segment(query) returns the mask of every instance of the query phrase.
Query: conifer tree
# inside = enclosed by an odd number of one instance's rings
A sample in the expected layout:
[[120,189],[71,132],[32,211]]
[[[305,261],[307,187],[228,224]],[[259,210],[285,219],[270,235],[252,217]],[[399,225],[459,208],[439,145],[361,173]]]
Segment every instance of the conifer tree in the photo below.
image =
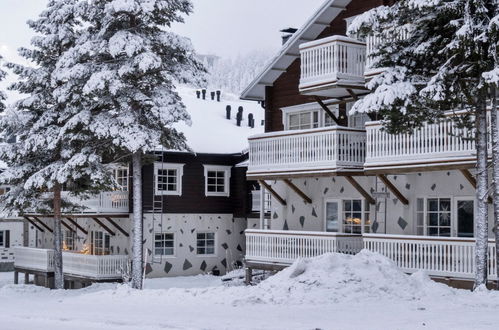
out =
[[[2,112],[4,111],[6,106],[5,105],[6,96],[5,93],[0,90],[0,112]],[[0,80],[1,81],[5,78],[6,74],[7,73],[0,68]],[[0,65],[2,64],[2,60],[3,60],[2,56],[0,54]]]
[[[9,136],[15,136],[17,142],[3,146],[0,152],[0,158],[7,163],[8,167],[0,176],[0,183],[12,186],[11,190],[3,197],[8,211],[21,213],[31,210],[53,215],[54,222],[55,278],[55,288],[62,289],[64,285],[62,262],[61,208],[64,203],[61,199],[61,192],[63,185],[67,191],[85,196],[106,189],[111,189],[114,185],[110,172],[103,164],[102,154],[106,150],[85,131],[86,120],[85,113],[79,109],[67,107],[64,98],[55,97],[56,86],[52,77],[55,71],[57,62],[63,53],[73,46],[78,35],[79,28],[76,14],[80,0],[50,0],[46,8],[35,21],[28,21],[28,26],[38,34],[31,41],[32,49],[21,48],[18,53],[35,65],[27,66],[11,63],[6,64],[20,79],[9,87],[27,97],[18,101],[0,119],[0,129]],[[46,197],[50,192],[54,195],[47,201]]]
[[433,123],[444,119],[447,111],[465,110],[469,114],[453,117],[459,127],[474,128],[477,151],[476,173],[477,177],[477,211],[475,216],[476,256],[476,267],[475,288],[486,284],[487,274],[488,214],[487,210],[488,188],[487,161],[487,110],[488,84],[482,75],[494,69],[494,52],[490,52],[492,39],[488,29],[489,22],[497,19],[494,10],[496,0],[401,0],[391,7],[382,6],[363,14],[354,21],[350,29],[350,33],[357,33],[361,38],[371,34],[380,37],[381,43],[373,54],[374,68],[384,69],[383,73],[375,77],[368,83],[368,87],[372,92],[353,107],[352,112],[377,112],[385,121],[385,128],[391,133],[409,132],[427,122]]
[[183,16],[191,13],[192,7],[190,0],[88,0],[80,13],[86,27],[74,47],[59,60],[57,76],[60,86],[56,94],[68,101],[67,106],[85,110],[88,115],[87,127],[96,140],[102,141],[111,154],[117,157],[131,155],[133,172],[132,287],[141,289],[143,272],[142,183],[141,173],[143,156],[161,146],[168,149],[181,150],[187,149],[184,136],[171,126],[178,121],[190,122],[190,118],[175,88],[176,83],[196,83],[202,78],[203,67],[195,58],[190,41],[171,32],[169,28],[173,22],[183,22]]

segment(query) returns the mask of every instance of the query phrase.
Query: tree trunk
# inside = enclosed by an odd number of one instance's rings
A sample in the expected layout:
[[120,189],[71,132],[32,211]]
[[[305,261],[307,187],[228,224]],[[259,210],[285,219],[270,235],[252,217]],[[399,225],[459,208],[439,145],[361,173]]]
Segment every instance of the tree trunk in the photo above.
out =
[[475,251],[476,268],[474,290],[487,284],[487,264],[488,260],[487,256],[488,242],[488,178],[487,163],[488,159],[487,150],[487,114],[485,97],[480,97],[477,105],[476,118],[476,138],[477,160],[477,188],[476,192],[477,212],[475,219],[476,244]]
[[[492,85],[491,90],[492,101],[491,122],[492,153],[493,169],[494,200],[494,230],[495,238],[496,256],[496,260],[499,260],[499,130],[499,117],[497,113],[497,94],[496,87]],[[499,275],[499,262],[496,265],[496,271]],[[496,289],[499,290],[499,281],[497,281]]]
[[63,263],[62,254],[62,242],[61,219],[61,188],[60,184],[56,183],[53,190],[54,231],[54,285],[55,289],[64,289]]
[[136,289],[142,289],[143,283],[142,284],[143,264],[143,226],[142,203],[142,155],[139,150],[132,155],[133,173],[133,219],[132,264],[132,274],[131,279],[132,287]]

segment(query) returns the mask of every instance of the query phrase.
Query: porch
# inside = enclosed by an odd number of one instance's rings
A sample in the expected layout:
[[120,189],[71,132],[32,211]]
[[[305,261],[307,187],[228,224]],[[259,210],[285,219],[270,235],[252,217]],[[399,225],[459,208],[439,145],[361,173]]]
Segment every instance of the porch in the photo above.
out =
[[[334,252],[354,254],[363,249],[378,253],[392,260],[403,272],[412,273],[422,270],[426,272],[429,276],[468,280],[473,280],[475,271],[475,240],[467,238],[452,238],[421,236],[368,234],[358,235],[318,232],[246,230],[246,260],[249,267],[257,269],[281,269],[292,264],[297,258],[307,258]],[[497,280],[495,244],[493,240],[489,242],[488,257],[488,276],[490,280]]]
[[[70,278],[76,278],[91,281],[106,281],[121,280],[124,272],[128,269],[129,256],[125,255],[91,255],[72,252],[63,252],[63,269],[64,275]],[[14,247],[14,254],[15,258],[14,265],[16,278],[19,272],[44,276],[46,280],[53,276],[54,268],[54,251],[47,249],[20,247]]]
[[365,147],[366,139],[364,130],[337,126],[332,127],[292,131],[273,132],[250,137],[249,142],[249,157],[248,178],[261,179],[282,177],[287,178],[291,175],[311,175],[315,174],[330,175],[342,171],[362,171],[365,159]]

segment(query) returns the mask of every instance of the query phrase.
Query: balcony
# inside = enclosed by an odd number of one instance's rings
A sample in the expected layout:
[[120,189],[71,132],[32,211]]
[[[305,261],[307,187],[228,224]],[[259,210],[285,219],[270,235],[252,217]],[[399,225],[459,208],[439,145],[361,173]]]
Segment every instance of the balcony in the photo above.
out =
[[306,43],[300,45],[301,63],[301,75],[299,89],[302,94],[336,98],[350,95],[352,90],[358,89],[365,90],[365,79],[364,75],[366,66],[366,44],[355,39],[342,36],[334,36]]
[[[467,238],[457,238],[370,234],[358,235],[318,232],[282,231],[246,230],[246,261],[250,267],[267,269],[271,266],[281,268],[290,265],[299,258],[308,258],[317,256],[327,253],[337,253],[354,254],[359,252],[363,248],[380,254],[392,260],[403,272],[412,273],[422,270],[432,277],[449,277],[459,279],[473,279],[475,275],[475,240]],[[497,280],[496,266],[497,262],[494,241],[489,239],[488,250],[488,279]]]
[[344,127],[331,127],[296,131],[285,131],[268,133],[251,137],[249,141],[249,164],[247,176],[254,179],[266,179],[284,177],[292,175],[334,174],[340,172],[347,172],[362,171],[365,159],[365,148],[366,138],[364,130],[355,129]]
[[474,136],[474,131],[463,128],[458,128],[452,120],[446,119],[434,124],[424,124],[421,128],[414,130],[412,134],[390,134],[385,131],[381,122],[366,123],[367,139],[367,150],[365,168],[367,172],[390,172],[394,169],[417,170],[443,167],[447,169],[454,168],[467,168],[476,161],[476,154],[475,141],[468,139]]
[[[122,279],[122,274],[126,271],[129,257],[125,255],[101,255],[103,256],[81,254],[69,252],[63,252],[63,271],[65,275],[75,277],[101,281]],[[15,258],[14,265],[15,269],[19,269],[45,273],[50,273],[54,271],[54,250],[22,247],[16,247],[14,250]]]

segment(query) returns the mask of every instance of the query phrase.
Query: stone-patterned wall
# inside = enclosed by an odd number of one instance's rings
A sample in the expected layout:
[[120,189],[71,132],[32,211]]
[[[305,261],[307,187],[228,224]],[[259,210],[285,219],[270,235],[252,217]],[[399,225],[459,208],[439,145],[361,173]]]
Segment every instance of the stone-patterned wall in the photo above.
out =
[[10,248],[0,248],[0,263],[10,262],[9,263],[13,262],[14,258],[14,253],[13,248],[16,246],[24,246],[24,239],[25,235],[24,228],[24,224],[22,220],[0,220],[0,231],[8,230],[9,232],[10,244]]
[[[449,171],[427,172],[398,175],[387,175],[388,178],[409,201],[409,205],[404,205],[389,191],[389,198],[378,198],[376,207],[371,206],[370,216],[372,232],[385,234],[417,235],[415,219],[417,198],[430,197],[442,197],[451,198],[454,206],[454,199],[460,197],[474,198],[475,190],[459,171]],[[268,181],[272,186],[287,202],[287,206],[283,207],[273,198],[272,203],[272,209],[270,221],[272,230],[324,231],[324,204],[326,199],[362,199],[362,197],[344,177],[326,177],[324,178],[305,178],[292,180],[298,187],[312,199],[312,204],[305,203],[299,196],[280,181]],[[364,189],[370,193],[386,191],[384,185],[379,181],[376,187],[376,177],[354,177]],[[490,230],[492,230],[493,214],[492,204],[489,208],[489,216]],[[259,227],[258,221],[249,222],[249,228],[255,229]]]
[[[154,232],[169,232],[174,233],[175,243],[175,256],[150,257],[146,272],[148,277],[157,277],[200,274],[218,270],[222,274],[231,269],[232,265],[243,258],[245,249],[244,231],[246,227],[246,219],[240,218],[235,218],[230,214],[170,214],[156,215],[154,221],[152,214],[146,214],[144,223],[145,237],[145,248],[152,250]],[[196,254],[196,235],[197,231],[202,232],[210,231],[215,233],[215,256],[204,256]]]

